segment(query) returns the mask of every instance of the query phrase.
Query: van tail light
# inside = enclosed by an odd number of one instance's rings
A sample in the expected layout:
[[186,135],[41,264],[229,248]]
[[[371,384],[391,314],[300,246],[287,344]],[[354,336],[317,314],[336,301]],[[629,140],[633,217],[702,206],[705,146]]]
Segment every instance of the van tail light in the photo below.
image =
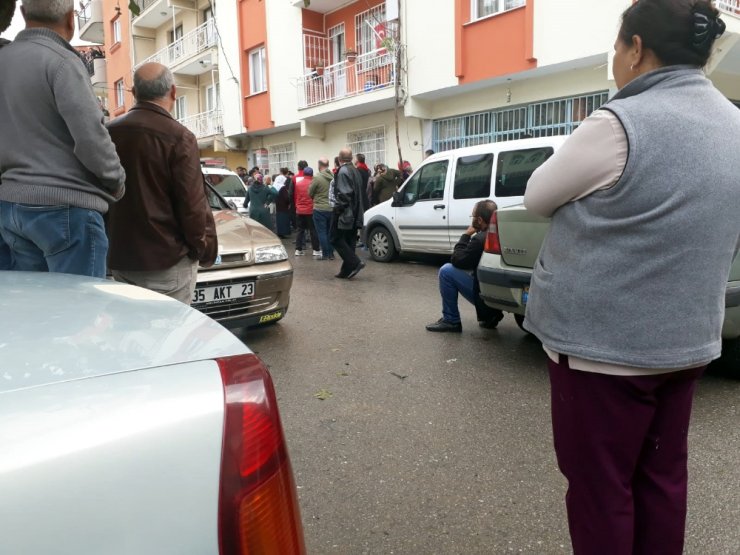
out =
[[491,216],[485,242],[484,249],[486,253],[501,255],[501,246],[498,232],[497,211],[494,211]]
[[277,405],[273,383],[266,368],[257,356],[250,354],[217,359],[223,380],[225,397],[225,419],[221,471],[219,509],[219,539],[221,555],[305,555],[305,546],[295,485]]

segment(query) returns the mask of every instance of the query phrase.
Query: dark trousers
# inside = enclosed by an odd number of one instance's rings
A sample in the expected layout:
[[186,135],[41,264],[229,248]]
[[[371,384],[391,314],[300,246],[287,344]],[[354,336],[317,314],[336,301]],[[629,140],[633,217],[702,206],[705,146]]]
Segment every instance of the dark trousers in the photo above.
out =
[[360,260],[355,252],[357,237],[357,229],[346,230],[338,229],[337,225],[336,216],[332,220],[330,236],[332,245],[343,261],[340,271],[340,275],[346,276],[360,264]]
[[551,388],[551,402],[554,443],[559,467],[569,483],[566,501],[570,533],[575,554],[633,555],[642,554],[680,555],[683,549],[687,498],[687,439],[693,394],[704,367],[658,375],[632,377],[607,375],[570,369],[566,357],[561,356],[560,364],[548,360]]
[[298,230],[296,238],[296,249],[303,251],[305,244],[305,235],[307,231],[310,233],[310,239],[313,251],[319,251],[320,245],[317,232],[314,223],[312,214],[304,215],[300,213],[297,217],[297,226]]

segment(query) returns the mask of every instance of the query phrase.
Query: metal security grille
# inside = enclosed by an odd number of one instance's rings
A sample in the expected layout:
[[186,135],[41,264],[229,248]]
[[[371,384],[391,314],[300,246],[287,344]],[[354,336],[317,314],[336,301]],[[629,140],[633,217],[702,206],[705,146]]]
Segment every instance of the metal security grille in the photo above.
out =
[[385,147],[385,128],[382,126],[347,133],[347,143],[354,154],[363,153],[366,158],[366,163],[371,170],[377,163],[385,163],[386,154]]
[[385,10],[385,2],[375,7],[360,13],[355,16],[355,20],[356,44],[355,48],[359,55],[366,54],[376,49],[380,41],[379,35],[381,36],[386,23]]
[[278,144],[268,146],[269,175],[274,175],[279,173],[281,168],[286,167],[292,171],[296,171],[295,148],[295,143],[292,142],[288,143]]
[[538,137],[570,134],[590,114],[608,100],[608,91],[603,91],[586,95],[552,100],[520,106],[438,120],[433,122],[433,148],[436,152],[475,145],[532,137]]

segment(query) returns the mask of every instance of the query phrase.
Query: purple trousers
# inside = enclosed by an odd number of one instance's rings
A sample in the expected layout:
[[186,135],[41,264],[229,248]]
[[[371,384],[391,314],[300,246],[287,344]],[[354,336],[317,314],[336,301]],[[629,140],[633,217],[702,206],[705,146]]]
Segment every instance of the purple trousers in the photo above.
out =
[[651,376],[628,377],[607,375],[569,369],[567,357],[561,356],[560,363],[548,360],[551,388],[551,399],[554,442],[559,468],[568,481],[566,500],[570,534],[575,555],[633,555],[680,555],[683,549],[687,499],[687,439],[693,395],[697,381],[705,367]]

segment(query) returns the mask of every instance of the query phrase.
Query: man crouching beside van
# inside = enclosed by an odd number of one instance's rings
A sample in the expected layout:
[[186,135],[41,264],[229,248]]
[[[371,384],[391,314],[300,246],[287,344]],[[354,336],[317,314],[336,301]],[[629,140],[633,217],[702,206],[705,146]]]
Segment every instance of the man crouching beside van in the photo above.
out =
[[486,305],[480,297],[480,289],[476,274],[476,269],[484,250],[485,240],[490,219],[497,206],[492,200],[484,200],[477,203],[473,210],[471,226],[467,229],[455,246],[450,263],[445,264],[439,271],[439,286],[442,299],[442,319],[425,327],[430,332],[461,332],[462,328],[458,305],[458,293],[475,306],[479,325],[481,328],[493,329],[503,317],[503,313]]

